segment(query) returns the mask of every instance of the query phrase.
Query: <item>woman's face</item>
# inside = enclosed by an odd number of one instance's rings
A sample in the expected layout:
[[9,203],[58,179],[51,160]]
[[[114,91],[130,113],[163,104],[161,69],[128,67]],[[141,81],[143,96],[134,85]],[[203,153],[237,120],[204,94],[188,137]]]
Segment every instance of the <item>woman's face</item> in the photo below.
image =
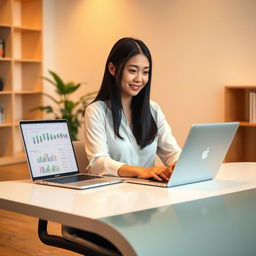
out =
[[132,97],[137,95],[147,83],[149,78],[149,73],[150,65],[148,59],[145,55],[141,54],[140,54],[133,56],[126,64],[123,71],[121,82],[121,97],[123,98],[127,98]]

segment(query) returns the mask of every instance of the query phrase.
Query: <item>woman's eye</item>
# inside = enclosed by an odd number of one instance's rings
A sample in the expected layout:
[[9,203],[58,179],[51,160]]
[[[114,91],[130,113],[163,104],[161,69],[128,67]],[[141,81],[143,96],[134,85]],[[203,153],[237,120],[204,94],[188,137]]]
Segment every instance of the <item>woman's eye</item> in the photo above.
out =
[[149,71],[143,71],[145,72],[142,74],[147,75],[149,74]]
[[135,73],[137,71],[134,69],[130,69],[129,72],[131,73]]

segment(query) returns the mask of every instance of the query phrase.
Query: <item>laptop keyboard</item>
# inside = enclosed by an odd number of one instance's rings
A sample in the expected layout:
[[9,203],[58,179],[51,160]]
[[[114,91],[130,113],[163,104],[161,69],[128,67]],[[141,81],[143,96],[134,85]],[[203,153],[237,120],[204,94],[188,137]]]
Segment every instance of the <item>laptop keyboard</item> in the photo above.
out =
[[97,179],[99,178],[103,178],[98,176],[84,175],[75,175],[73,176],[65,177],[55,178],[47,180],[48,182],[51,181],[49,182],[54,182],[62,184],[77,182],[82,181],[89,180],[97,178]]

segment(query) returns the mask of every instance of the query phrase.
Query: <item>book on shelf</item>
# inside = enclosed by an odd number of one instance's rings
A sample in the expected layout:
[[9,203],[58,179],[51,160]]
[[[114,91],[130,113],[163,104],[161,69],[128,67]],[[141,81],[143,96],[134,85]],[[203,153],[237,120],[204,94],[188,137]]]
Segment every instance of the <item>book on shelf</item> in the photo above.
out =
[[249,97],[249,122],[252,123],[256,123],[256,92],[250,92]]
[[4,107],[0,106],[0,124],[5,123],[5,111]]
[[5,51],[4,46],[4,40],[2,39],[0,39],[0,56],[1,58],[5,57],[5,52],[4,49]]

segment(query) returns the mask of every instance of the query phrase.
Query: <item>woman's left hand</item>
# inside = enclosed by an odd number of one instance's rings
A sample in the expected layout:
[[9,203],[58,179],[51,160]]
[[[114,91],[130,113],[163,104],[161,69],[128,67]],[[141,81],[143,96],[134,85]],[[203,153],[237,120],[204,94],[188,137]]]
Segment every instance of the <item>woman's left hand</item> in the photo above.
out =
[[172,173],[177,163],[177,161],[176,161],[170,165],[169,168],[170,172]]

